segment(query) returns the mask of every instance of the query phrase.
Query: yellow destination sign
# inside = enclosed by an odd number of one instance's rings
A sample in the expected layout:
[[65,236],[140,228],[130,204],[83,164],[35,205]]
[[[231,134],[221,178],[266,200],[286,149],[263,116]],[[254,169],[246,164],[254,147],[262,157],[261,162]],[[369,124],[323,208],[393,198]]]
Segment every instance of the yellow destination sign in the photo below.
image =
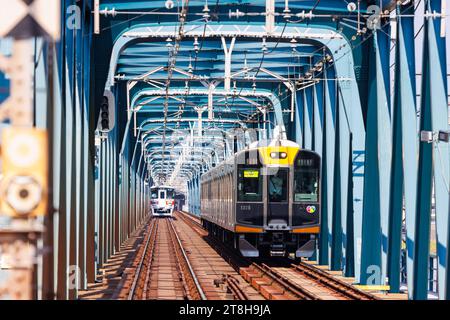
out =
[[259,171],[257,170],[244,170],[244,178],[258,178],[259,176]]

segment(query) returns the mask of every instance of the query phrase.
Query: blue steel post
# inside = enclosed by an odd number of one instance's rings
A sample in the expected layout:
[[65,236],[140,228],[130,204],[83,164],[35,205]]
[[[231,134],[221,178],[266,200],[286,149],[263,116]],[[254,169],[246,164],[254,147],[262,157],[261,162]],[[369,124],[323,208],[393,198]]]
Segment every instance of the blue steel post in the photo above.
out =
[[103,244],[103,209],[104,205],[103,200],[103,187],[104,183],[103,178],[103,172],[104,168],[103,163],[103,143],[101,139],[98,148],[98,158],[99,156],[98,164],[98,175],[96,185],[96,198],[98,211],[96,212],[97,226],[97,273],[102,266],[103,260],[103,256],[102,252]]
[[314,103],[313,88],[314,87],[310,86],[304,90],[304,104],[303,133],[303,148],[308,149],[312,149],[313,139],[313,123]]
[[[446,31],[441,19],[430,18],[425,18],[424,35],[424,39],[427,43],[423,47],[429,51],[424,54],[424,71],[422,81],[422,85],[427,87],[422,89],[428,94],[422,92],[423,96],[422,105],[426,104],[428,109],[431,113],[431,119],[432,131],[436,133],[449,130],[448,119],[448,114],[446,52],[446,40],[443,35]],[[446,269],[447,265],[447,257],[449,230],[449,170],[450,162],[448,142],[441,142],[438,140],[433,146],[433,162],[435,209],[436,242],[438,265],[438,290],[440,299],[444,299],[449,298],[447,273]],[[426,9],[429,12],[440,12],[442,9],[442,0],[429,0],[426,4]],[[423,293],[419,292],[416,294],[420,299]]]
[[314,95],[313,96],[313,134],[312,149],[316,152],[322,157],[323,155],[323,138],[324,138],[323,134],[324,112],[324,84],[323,86],[324,81],[320,80],[312,87]]
[[194,201],[195,203],[194,196],[194,181],[193,178],[190,182],[190,212],[193,213],[194,213]]
[[[82,202],[83,202],[82,193],[82,137],[82,110],[83,106],[82,99],[83,95],[80,75],[82,74],[81,65],[79,60],[82,52],[80,49],[80,38],[77,31],[76,34],[76,43],[76,57],[77,63],[76,68],[74,68],[75,75],[74,80],[75,84],[74,93],[75,98],[74,111],[74,144],[73,149],[75,158],[74,161],[74,167],[75,177],[73,197],[75,202],[74,204],[76,225],[76,259],[75,257],[76,266],[80,272],[75,274],[75,280],[77,284],[76,289],[83,289],[84,275],[84,267],[81,265],[84,264],[84,220],[83,216],[84,214]],[[81,283],[81,288],[77,286]]]
[[[324,134],[323,136],[324,122],[324,82],[325,81],[321,80],[313,86],[313,107],[313,132],[312,149],[316,152],[323,158],[323,142]],[[318,255],[317,249],[315,253],[311,259],[316,260],[318,259],[317,255]],[[323,219],[320,220],[323,221]]]
[[[117,126],[115,129],[115,141],[114,150],[115,148],[114,169],[115,174],[114,177],[114,212],[115,216],[114,223],[114,251],[117,252],[120,250],[120,237],[119,232],[120,234],[119,228],[121,227],[120,222],[119,198],[120,196],[119,182],[121,171],[119,163],[120,159],[119,146],[120,146],[119,131]],[[116,103],[116,114],[118,114],[118,107]]]
[[[96,209],[95,186],[95,152],[96,148],[94,139],[95,133],[95,127],[94,122],[96,109],[93,102],[95,101],[92,93],[91,86],[93,82],[93,65],[91,62],[92,34],[88,37],[85,37],[84,57],[87,72],[89,72],[89,77],[85,77],[84,99],[85,103],[84,116],[84,164],[86,172],[84,177],[85,189],[85,199],[84,208],[86,216],[86,284],[95,282],[96,265],[95,242],[95,217]],[[89,31],[93,29],[92,25],[87,20],[85,30]],[[85,3],[85,8],[84,12],[87,12],[88,3]]]
[[112,139],[111,132],[109,132],[108,137],[106,141],[106,174],[105,178],[106,190],[106,207],[105,214],[106,218],[105,227],[105,262],[108,260],[111,254],[110,250],[111,236],[110,229],[111,231],[111,209],[112,211],[111,202],[111,167],[112,149],[111,145],[112,143]]
[[334,173],[332,190],[333,188],[333,205],[331,227],[332,235],[331,233],[330,268],[332,270],[341,270],[342,264],[342,241],[343,233],[341,221],[342,212],[341,181],[341,148],[338,146],[341,146],[341,127],[343,124],[341,119],[342,107],[338,104],[336,111],[335,147],[336,146],[334,161]]
[[197,184],[197,176],[196,174],[193,180],[193,198],[192,209],[194,214],[196,214],[197,200],[197,188],[196,190]]
[[[433,165],[433,152],[432,143],[425,142],[421,142],[419,150],[418,185],[416,228],[416,232],[414,242],[414,273],[413,280],[414,286],[412,296],[415,299],[427,299],[427,285],[428,271],[429,251],[431,208]],[[429,40],[430,35],[431,19],[425,18],[424,27],[424,40],[423,55],[422,74],[420,131],[433,131],[432,120],[431,85],[431,78],[437,76],[431,74],[430,55],[431,51],[436,48],[430,48],[431,44]],[[427,1],[424,7],[428,9],[429,1]],[[439,61],[434,61],[431,63],[436,63]]]
[[53,220],[54,226],[53,230],[54,234],[54,244],[52,249],[54,250],[54,272],[57,274],[54,276],[55,286],[55,297],[60,299],[61,287],[60,281],[62,273],[60,263],[62,261],[61,252],[59,249],[63,247],[60,242],[62,238],[60,233],[63,228],[61,226],[61,193],[64,193],[61,181],[62,170],[64,155],[62,151],[62,122],[63,117],[61,87],[61,73],[58,64],[58,53],[56,45],[52,50],[54,50],[53,69],[53,81],[54,85],[53,92],[53,122],[51,125],[53,131],[49,133],[52,134],[53,144],[53,161],[52,159],[53,166],[53,183],[53,203],[54,211]]
[[[76,101],[75,96],[76,92],[75,79],[73,65],[69,65],[67,69],[68,75],[68,80],[66,83],[67,90],[66,95],[66,152],[66,167],[67,181],[66,199],[68,205],[67,209],[68,219],[68,228],[67,232],[68,238],[68,257],[69,261],[66,272],[69,271],[72,276],[73,276],[72,281],[77,281],[78,276],[75,268],[77,267],[76,255],[77,251],[77,234],[78,230],[77,226],[76,203],[76,186],[75,182],[76,178],[75,165],[76,165],[75,148],[75,105]],[[68,299],[75,299],[77,293],[76,286],[76,282],[68,283]],[[69,45],[70,51],[69,57],[74,61],[74,44],[73,31],[72,34],[71,44]]]
[[[337,245],[340,251],[340,261],[335,261],[337,270],[347,271],[348,263],[353,264],[353,252],[347,250],[347,245],[349,238],[353,239],[353,232],[349,234],[347,229],[347,222],[349,213],[353,215],[353,211],[349,212],[349,199],[352,199],[353,195],[353,187],[352,183],[353,179],[350,164],[352,160],[351,154],[352,150],[351,132],[349,115],[347,113],[347,108],[345,104],[345,100],[341,92],[341,88],[348,88],[348,84],[347,81],[340,81],[338,85],[339,94],[338,95],[338,100],[339,116],[337,121],[339,121],[339,143],[336,145],[339,146],[339,179],[336,179],[339,186],[337,193],[340,199],[336,202],[340,206],[339,211],[340,221],[335,221],[341,224],[339,228],[336,225],[336,230],[341,237],[340,241]],[[334,167],[338,167],[337,163]]]
[[200,174],[199,174],[196,179],[196,207],[195,214],[200,215]]
[[[414,31],[414,17],[398,16],[395,67],[395,76],[393,114],[393,141],[390,216],[389,228],[388,275],[391,292],[398,292],[400,288],[400,259],[403,205],[404,200],[405,209],[407,266],[408,297],[412,298],[413,286],[413,264],[415,229],[417,181],[417,153],[418,145],[417,141],[418,133],[417,128],[415,70]],[[397,6],[397,13],[414,14],[414,6]]]
[[57,250],[58,254],[57,267],[57,277],[56,298],[60,300],[67,299],[67,289],[66,272],[68,264],[67,251],[67,209],[68,205],[66,199],[66,191],[67,187],[66,180],[67,175],[66,168],[66,145],[65,141],[66,133],[66,100],[65,96],[66,90],[66,68],[65,41],[65,29],[63,26],[62,30],[61,41],[58,52],[58,60],[60,68],[58,68],[58,79],[56,87],[60,89],[60,94],[57,95],[57,101],[56,105],[59,111],[56,115],[56,120],[57,134],[59,138],[56,148],[56,152],[60,151],[59,166],[59,175],[60,179],[55,187],[59,185],[58,218],[58,245]]
[[[339,83],[339,116],[340,166],[341,192],[340,196],[341,206],[342,230],[344,230],[342,247],[344,256],[344,273],[347,275],[354,275],[358,282],[360,277],[360,265],[362,222],[362,211],[364,200],[364,186],[365,150],[365,131],[358,89],[356,85],[355,81],[342,79]],[[348,67],[349,67],[351,79],[355,77],[352,61]],[[335,71],[342,74],[344,71],[339,69]]]
[[335,153],[335,81],[332,80],[333,76],[333,69],[326,65],[323,74],[325,79],[324,84],[324,109],[323,128],[324,134],[323,145],[322,168],[322,185],[321,198],[322,202],[321,211],[321,227],[319,251],[319,264],[324,265],[329,264],[330,258],[330,246],[331,242],[333,210],[333,186]]
[[389,189],[391,150],[389,94],[389,48],[388,29],[383,27],[384,30],[374,30],[371,40],[369,74],[369,90],[366,129],[366,141],[365,194],[365,198],[363,214],[363,220],[361,258],[361,275],[360,284],[384,284],[386,276],[387,230],[389,203]]
[[303,148],[304,139],[303,138],[303,129],[304,109],[303,111],[304,105],[304,96],[303,98],[304,93],[303,90],[299,90],[294,93],[295,115],[295,140],[299,145],[299,146]]

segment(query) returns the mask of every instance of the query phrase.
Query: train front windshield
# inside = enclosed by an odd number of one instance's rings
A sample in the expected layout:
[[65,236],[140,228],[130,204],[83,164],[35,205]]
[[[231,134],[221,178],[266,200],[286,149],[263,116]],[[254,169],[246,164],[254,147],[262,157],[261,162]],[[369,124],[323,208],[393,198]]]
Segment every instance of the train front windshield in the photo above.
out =
[[238,167],[238,201],[253,201],[257,202],[262,201],[262,179],[259,167],[252,167],[247,166],[243,167]]
[[151,198],[154,199],[173,199],[174,195],[174,190],[172,189],[155,189],[151,191]]
[[268,193],[270,202],[286,202],[288,193],[288,170],[283,168],[279,168],[274,174],[268,177]]
[[172,189],[166,189],[166,198],[169,199],[173,199],[174,197],[174,190]]

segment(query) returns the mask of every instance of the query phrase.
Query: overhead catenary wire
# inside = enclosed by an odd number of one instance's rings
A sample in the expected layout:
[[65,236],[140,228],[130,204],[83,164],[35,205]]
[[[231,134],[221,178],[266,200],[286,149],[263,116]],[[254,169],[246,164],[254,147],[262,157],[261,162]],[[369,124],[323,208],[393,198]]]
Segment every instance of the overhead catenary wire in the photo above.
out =
[[[259,67],[257,67],[255,72],[254,81],[257,81],[256,77],[259,73],[264,63],[264,60],[266,56],[276,51],[278,46],[281,41],[281,36],[277,41],[276,45],[268,52],[263,52],[260,60]],[[373,35],[370,35],[364,39],[354,46],[350,45],[350,50],[342,54],[342,56],[333,62],[338,61],[351,51],[357,48]],[[199,54],[203,46],[206,38],[202,35],[200,50],[195,54],[195,58],[194,65],[195,65],[194,70],[197,70],[197,63],[199,59]],[[180,120],[182,115],[183,111],[182,109],[177,113],[169,114],[165,111],[165,120],[168,116],[177,115]],[[238,94],[234,94],[233,97],[232,107],[234,107],[236,102],[236,97],[241,93],[244,88],[242,85]],[[191,88],[191,81],[188,81],[188,89],[185,95],[187,97],[189,96],[189,92]],[[322,72],[333,66],[333,64],[326,64]],[[236,115],[239,117],[243,116],[246,117],[247,115],[236,111]],[[208,21],[206,19],[204,26],[204,30],[203,34],[205,34],[205,29],[206,31]],[[325,46],[325,44],[319,48],[315,51],[317,52],[321,51]],[[295,78],[296,73],[294,71],[292,79],[296,79]],[[314,79],[320,80],[324,78],[314,77]],[[329,80],[333,80],[337,81],[343,79],[339,79],[326,79]],[[287,23],[286,22],[283,29],[283,33]],[[315,7],[321,1],[317,1]],[[165,103],[165,109],[169,106]],[[168,85],[171,83],[169,78]],[[217,12],[217,6],[218,2],[217,0],[216,7]],[[288,78],[292,81],[290,75]],[[319,15],[315,15],[315,17],[319,17]],[[320,76],[320,72],[316,75]],[[350,16],[347,13],[346,17]],[[237,81],[241,81],[238,78]],[[171,71],[169,67],[169,72]],[[175,57],[176,60],[176,54]]]

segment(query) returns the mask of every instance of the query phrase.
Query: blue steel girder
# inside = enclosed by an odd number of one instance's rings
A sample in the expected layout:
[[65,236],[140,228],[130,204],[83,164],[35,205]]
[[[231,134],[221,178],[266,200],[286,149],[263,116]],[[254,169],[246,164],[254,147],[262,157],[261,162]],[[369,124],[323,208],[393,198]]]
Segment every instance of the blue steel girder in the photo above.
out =
[[[156,0],[152,1],[138,0],[130,1],[102,0],[100,6],[100,10],[109,9],[114,8],[125,12],[130,11],[143,10],[147,11],[152,10],[157,16],[159,12],[175,12],[182,7],[176,3],[172,11],[165,9],[165,0]],[[328,0],[319,2],[316,0],[306,0],[302,1],[288,1],[290,11],[298,12],[314,8],[319,11],[327,11],[341,13],[348,13],[347,3],[340,0]],[[260,13],[265,11],[266,0],[255,0],[251,2],[251,6],[249,6],[250,2],[245,2],[237,0],[220,0],[220,6],[215,6],[215,1],[210,1],[209,6],[210,9],[228,16],[229,12],[228,10],[237,8],[241,9],[245,6],[246,12]],[[201,14],[205,4],[205,0],[189,0],[189,11],[193,14]],[[285,1],[275,1],[275,11],[281,14],[285,8]],[[384,6],[389,5],[394,1],[386,0]],[[362,1],[361,6],[363,10],[366,6],[366,1]],[[158,9],[161,11],[154,11]]]
[[[148,147],[148,139],[142,140],[146,150],[146,161],[151,168],[154,168],[153,161],[163,161],[166,172],[172,173],[173,169],[170,165],[176,163],[182,155],[181,151],[185,150],[189,150],[188,156],[184,156],[188,158],[180,165],[189,165],[193,162],[197,162],[202,163],[207,158],[206,164],[210,167],[214,163],[213,154],[219,150],[218,147],[214,140],[208,140],[208,136],[203,136],[201,140],[201,144],[199,147],[198,137],[194,143],[195,146],[173,145],[169,148],[163,148],[162,143],[157,146]],[[223,141],[221,145],[224,145]],[[178,159],[176,161],[172,159]]]
[[323,132],[324,138],[323,142],[322,167],[322,192],[321,197],[322,201],[321,224],[321,232],[319,241],[319,264],[329,264],[331,251],[332,241],[333,223],[334,212],[333,209],[334,174],[335,164],[335,148],[336,114],[336,83],[333,79],[334,71],[328,68],[324,73],[324,94],[324,125]]
[[[344,269],[346,275],[356,275],[356,281],[370,284],[370,266],[381,267],[380,277],[374,282],[383,284],[387,275],[392,291],[399,291],[399,265],[402,235],[402,214],[405,213],[408,293],[411,298],[426,299],[432,201],[435,196],[439,299],[449,298],[448,248],[450,157],[448,145],[438,141],[428,144],[419,142],[416,111],[420,110],[421,130],[448,131],[445,37],[440,35],[441,20],[438,16],[425,18],[421,103],[416,107],[414,40],[414,17],[396,15],[395,71],[394,100],[390,111],[388,58],[389,52],[382,31],[351,37],[356,31],[356,18],[347,12],[347,1],[335,0],[289,1],[291,13],[336,14],[336,21],[325,21],[332,17],[300,18],[294,15],[289,21],[282,16],[285,1],[275,1],[276,16],[273,28],[269,32],[264,15],[266,0],[247,2],[227,0],[209,4],[212,17],[207,22],[200,20],[205,1],[191,0],[176,64],[180,72],[173,73],[169,92],[165,91],[169,75],[167,37],[174,41],[179,18],[174,8],[169,15],[135,17],[142,11],[166,12],[163,1],[124,0],[101,0],[102,30],[99,36],[84,37],[92,27],[88,18],[80,30],[64,29],[59,55],[62,70],[55,70],[61,89],[55,109],[57,122],[57,176],[55,207],[59,210],[57,247],[63,253],[58,262],[58,298],[76,297],[76,290],[67,289],[66,266],[80,265],[83,286],[86,233],[93,239],[95,233],[86,230],[91,187],[82,188],[89,176],[94,114],[106,78],[106,88],[116,99],[117,127],[104,136],[99,145],[99,174],[95,181],[95,220],[92,224],[97,232],[99,266],[104,264],[118,246],[115,230],[117,215],[127,230],[120,234],[120,241],[128,237],[145,215],[147,183],[153,183],[148,166],[170,173],[175,169],[187,181],[190,210],[199,214],[201,172],[219,158],[217,150],[223,146],[231,153],[229,138],[209,131],[220,130],[231,135],[239,128],[249,129],[238,142],[240,147],[246,144],[251,129],[259,130],[260,138],[273,133],[274,124],[286,126],[286,135],[322,155],[322,207],[319,262],[330,264],[333,269]],[[188,130],[197,141],[194,147],[203,148],[183,163],[176,162],[170,151],[181,153],[187,141],[177,137]],[[208,105],[207,86],[213,82],[219,95],[213,97],[213,112],[204,111],[200,129],[196,109]],[[125,81],[133,81],[152,70],[162,68],[147,76],[129,92],[130,99],[124,99]],[[424,0],[427,12],[440,13],[444,0]],[[329,53],[331,58],[322,71],[308,75],[313,65]],[[222,62],[227,59],[222,42],[222,36],[228,49],[232,38],[236,38],[229,67]],[[150,101],[139,93],[160,90],[160,98]],[[414,14],[414,7],[398,4],[397,13]],[[228,17],[228,10],[237,10],[254,16]],[[164,99],[168,99],[168,120],[162,120]],[[111,65],[107,66],[103,54],[112,49]],[[366,12],[367,5],[381,2],[361,0],[362,12]],[[83,1],[83,15],[91,14],[88,1]],[[197,36],[201,48],[197,54],[193,44]],[[255,95],[268,92],[274,95],[272,99]],[[267,53],[261,52],[262,38],[266,41]],[[114,17],[107,9],[124,10]],[[66,6],[81,3],[74,0],[63,2]],[[381,1],[391,9],[394,1]],[[46,72],[39,63],[37,73]],[[188,92],[178,94],[186,84]],[[36,92],[40,106],[42,92]],[[294,86],[293,94],[289,93],[289,84]],[[369,79],[364,78],[367,65]],[[237,94],[232,92],[235,80]],[[129,113],[123,117],[126,105]],[[267,115],[261,112],[269,107]]]
[[[355,79],[351,49],[344,49],[351,47],[345,37],[332,29],[316,27],[310,28],[287,26],[282,34],[281,32],[282,26],[275,26],[274,31],[270,35],[264,30],[264,26],[252,25],[225,25],[219,28],[213,25],[204,35],[197,26],[190,24],[185,27],[185,37],[225,37],[229,38],[241,33],[245,36],[276,38],[284,37],[289,39],[295,38],[301,41],[308,41],[318,43],[327,47],[334,61],[334,67],[339,84],[339,107],[341,108],[340,117],[341,128],[340,137],[340,186],[342,190],[339,201],[342,213],[343,240],[346,240],[347,220],[350,210],[354,210],[354,233],[352,251],[348,256],[355,256],[354,260],[356,276],[359,281],[359,268],[361,235],[364,169],[365,133],[359,94]],[[149,38],[156,37],[165,38],[174,36],[173,29],[169,26],[149,26],[145,27],[136,27],[126,32],[118,39],[114,45],[107,85],[111,86],[116,81],[114,79],[118,55],[125,46],[135,38]],[[353,163],[353,168],[349,172],[349,163]],[[350,191],[349,183],[352,179],[353,187]],[[348,194],[351,194],[350,205],[348,203]],[[347,245],[343,243],[344,255]]]
[[391,145],[389,71],[389,39],[385,30],[375,30],[371,42],[370,54],[369,58],[372,62],[369,67],[369,79],[370,83],[368,101],[367,121],[366,152],[365,189],[368,191],[363,211],[363,233],[362,244],[361,283],[381,285],[385,283],[386,275],[387,236],[389,208],[389,186],[391,159]]
[[[270,101],[272,107],[276,115],[277,123],[276,123],[279,128],[280,133],[285,132],[284,126],[284,122],[282,112],[281,102],[277,96],[270,91],[259,89],[255,91],[249,90],[241,90],[237,93],[239,97],[246,97],[244,98],[253,97],[261,97],[266,99]],[[131,106],[138,104],[140,99],[151,96],[163,96],[167,95],[174,96],[185,96],[187,92],[183,89],[171,88],[167,90],[161,89],[155,89],[145,89],[141,90],[134,95],[131,101]],[[199,89],[195,88],[189,90],[188,95],[191,96],[208,96],[209,92],[209,89]],[[225,97],[230,95],[230,93],[222,89],[213,89],[213,96],[221,96]]]
[[[339,161],[334,161],[339,174],[335,175],[333,165],[327,161],[327,168],[331,176],[336,176],[338,180],[335,185],[338,196],[337,203],[341,210],[340,226],[342,230],[341,249],[341,254],[351,266],[346,267],[355,269],[357,281],[359,280],[362,224],[362,211],[364,192],[369,192],[363,188],[364,172],[365,132],[358,87],[355,78],[354,64],[351,45],[343,33],[336,31],[331,27],[314,24],[307,27],[292,24],[284,26],[276,23],[271,33],[266,32],[264,24],[249,24],[235,23],[219,24],[212,22],[204,29],[202,24],[188,22],[184,28],[183,39],[194,41],[195,37],[209,40],[237,37],[237,43],[242,39],[255,39],[258,43],[262,37],[266,38],[269,50],[274,47],[274,43],[281,39],[280,54],[289,55],[285,42],[295,38],[300,44],[296,50],[300,51],[310,47],[326,47],[333,60],[332,66],[338,87],[335,100],[338,101],[339,116],[336,120],[339,124],[339,143],[337,147]],[[115,78],[121,53],[125,53],[136,41],[175,38],[174,24],[143,24],[139,26],[132,26],[117,38],[113,48],[106,88],[109,90],[116,82]],[[304,90],[311,91],[314,99],[309,99],[308,110],[316,110],[308,119],[312,124],[311,140],[314,136],[314,149],[326,148],[320,145],[320,135],[324,133],[322,128],[327,112],[332,119],[334,113],[331,105],[326,105],[327,101],[333,99],[325,94],[325,105],[321,106],[319,98],[325,90],[320,88],[320,83],[317,88],[311,87]],[[300,69],[309,65],[301,60],[312,56],[312,52],[306,52],[297,64],[295,74],[300,74]],[[148,61],[139,61],[133,68],[137,73],[148,71]],[[276,122],[285,125],[281,104],[275,108]],[[283,66],[275,59],[267,59],[274,63],[271,72]],[[198,66],[212,68],[203,57]],[[186,69],[187,57],[181,56],[182,66]],[[330,120],[328,139],[335,124]],[[241,70],[246,64],[241,61],[235,66]],[[326,147],[332,158],[333,154],[329,142]],[[213,76],[220,77],[226,78],[220,71]],[[259,53],[253,52],[253,59],[257,58]],[[187,122],[194,122],[196,118],[188,119]],[[224,95],[229,95],[230,91],[224,90]],[[237,51],[241,58],[244,53]],[[150,63],[158,65],[160,61]],[[346,224],[352,222],[351,228]],[[174,95],[172,90],[168,95]],[[327,111],[321,113],[322,108]],[[152,119],[155,124],[158,120]],[[160,94],[165,94],[164,89]],[[330,205],[335,202],[330,200]],[[269,114],[269,119],[273,116]]]
[[[421,142],[419,150],[418,195],[417,212],[415,230],[414,249],[413,292],[409,294],[415,299],[427,299],[428,291],[427,283],[428,279],[428,270],[431,209],[431,196],[434,181],[436,228],[436,241],[438,264],[438,290],[440,299],[449,298],[448,258],[449,224],[449,170],[450,160],[448,143],[442,143],[438,140],[432,143]],[[436,134],[440,131],[448,131],[447,79],[446,64],[446,38],[441,36],[441,22],[428,16],[424,22],[424,41],[422,71],[421,113],[420,130],[432,131]],[[441,10],[442,6],[441,0],[427,0],[424,9],[428,12],[435,12]]]
[[[266,31],[264,25],[241,25],[237,24],[229,25],[210,23],[205,31],[201,24],[195,23],[188,23],[184,29],[183,39],[191,39],[200,38],[204,39],[225,38],[241,37],[245,39],[256,39],[258,43],[263,36],[269,41],[276,41],[280,38],[289,40],[293,39],[297,39],[306,43],[311,42],[318,41],[322,43],[332,39],[344,38],[331,28],[327,29],[319,28],[318,34],[308,32],[311,28],[292,26],[287,26],[284,28],[281,26],[275,26],[274,31],[270,35]],[[160,39],[175,38],[174,26],[168,25],[149,24],[145,26],[134,26],[125,32],[115,41],[113,49],[108,77],[106,87],[107,88],[113,85],[115,81],[116,72],[121,53],[124,51],[137,40],[141,41],[145,39],[152,42],[152,39]],[[329,41],[330,43],[335,41]]]
[[[242,67],[247,67],[248,69],[252,69],[248,67],[250,66],[251,68],[251,65],[246,63],[249,63],[248,62],[247,60],[246,62]],[[280,118],[282,119],[282,117],[281,112],[278,112],[277,117],[278,123]],[[258,58],[258,53],[253,53],[253,59],[256,58]],[[284,46],[285,47],[287,46],[282,43],[281,42],[280,48]],[[307,47],[304,45],[303,44],[301,49],[306,49],[303,47]],[[237,47],[234,49],[239,50]],[[234,51],[237,52],[239,55],[239,51]],[[125,49],[124,51],[128,50],[129,49]],[[242,66],[238,66],[239,68]],[[302,53],[304,54],[303,51]],[[183,54],[182,52],[181,55]],[[269,56],[269,58],[268,61],[270,58]],[[299,60],[300,62],[300,57]],[[239,45],[241,45],[240,43]]]
[[[393,109],[393,140],[391,184],[389,233],[388,266],[389,283],[392,292],[398,292],[400,288],[400,258],[402,235],[403,201],[404,203],[406,234],[406,259],[408,290],[410,297],[412,296],[414,275],[413,267],[417,191],[417,170],[418,144],[417,140],[418,134],[417,121],[415,71],[414,26],[414,17],[400,17],[397,26],[397,36],[395,74],[395,87]],[[410,14],[414,12],[414,8],[398,6],[397,13]]]

